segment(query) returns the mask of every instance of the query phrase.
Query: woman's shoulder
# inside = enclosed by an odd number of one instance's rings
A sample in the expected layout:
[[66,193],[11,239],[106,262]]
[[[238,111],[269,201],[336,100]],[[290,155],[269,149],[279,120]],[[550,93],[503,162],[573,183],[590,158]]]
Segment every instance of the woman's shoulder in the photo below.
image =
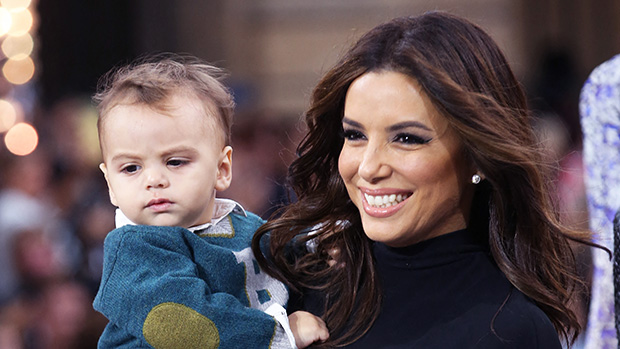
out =
[[[560,340],[557,332],[547,315],[530,299],[518,290],[513,289],[505,304],[497,313],[491,325],[493,335],[483,339],[481,345],[485,342],[502,344],[509,348],[562,348]],[[485,344],[480,347],[487,347]]]

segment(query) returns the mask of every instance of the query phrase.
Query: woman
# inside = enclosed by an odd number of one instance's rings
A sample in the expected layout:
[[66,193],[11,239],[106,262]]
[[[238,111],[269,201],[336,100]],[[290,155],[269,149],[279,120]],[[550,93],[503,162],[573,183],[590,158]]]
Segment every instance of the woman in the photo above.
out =
[[313,92],[311,107],[306,114],[308,132],[298,149],[299,156],[289,168],[290,181],[298,199],[260,229],[254,240],[254,251],[268,251],[269,258],[258,258],[262,266],[276,277],[287,282],[300,295],[299,304],[290,304],[322,316],[331,331],[325,346],[452,348],[484,347],[561,348],[558,334],[572,342],[581,328],[569,304],[579,284],[569,241],[587,241],[587,237],[562,227],[555,213],[531,125],[525,95],[499,48],[485,32],[469,21],[444,13],[428,13],[419,17],[399,18],[373,29],[361,38],[323,78]]

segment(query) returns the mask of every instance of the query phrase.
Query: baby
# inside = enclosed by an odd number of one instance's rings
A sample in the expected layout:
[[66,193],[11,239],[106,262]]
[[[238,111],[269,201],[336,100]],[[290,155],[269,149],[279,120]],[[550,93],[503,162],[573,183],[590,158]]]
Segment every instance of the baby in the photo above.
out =
[[253,233],[264,221],[231,200],[216,198],[216,192],[229,188],[232,176],[232,152],[230,134],[234,104],[232,97],[221,81],[222,71],[193,57],[168,54],[144,59],[106,74],[94,99],[98,104],[99,119],[98,126],[103,162],[100,166],[108,185],[111,203],[117,206],[116,229],[109,233],[105,241],[103,278],[93,306],[110,321],[99,340],[99,348],[138,347],[173,348],[250,348],[304,347],[329,337],[323,320],[305,312],[292,313],[290,324],[284,307],[289,299],[285,285],[261,271],[250,248]]

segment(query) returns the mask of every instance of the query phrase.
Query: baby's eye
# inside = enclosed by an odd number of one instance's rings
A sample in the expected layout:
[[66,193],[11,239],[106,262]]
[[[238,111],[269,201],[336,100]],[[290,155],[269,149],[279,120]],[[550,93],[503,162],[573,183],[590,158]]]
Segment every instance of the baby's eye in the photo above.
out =
[[167,161],[167,165],[170,166],[175,167],[179,167],[189,163],[189,161],[181,159],[171,159]]
[[128,165],[121,168],[121,172],[124,173],[130,174],[134,173],[139,170],[140,167],[137,165]]
[[345,140],[352,141],[363,140],[365,139],[365,135],[361,132],[356,130],[352,130],[351,129],[347,130],[342,130],[342,135]]
[[399,133],[401,134],[397,134],[394,138],[394,141],[397,142],[405,144],[424,144],[428,143],[432,139],[428,138],[424,138],[413,134],[407,133]]

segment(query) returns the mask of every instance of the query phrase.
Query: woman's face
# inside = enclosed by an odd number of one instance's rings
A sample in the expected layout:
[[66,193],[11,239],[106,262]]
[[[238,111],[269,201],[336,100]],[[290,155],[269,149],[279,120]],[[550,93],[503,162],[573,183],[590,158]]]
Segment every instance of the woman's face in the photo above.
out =
[[339,171],[351,199],[359,210],[365,234],[372,240],[381,242],[394,247],[406,246],[466,227],[474,189],[471,178],[476,171],[465,155],[462,144],[444,116],[437,111],[416,81],[406,75],[391,71],[367,72],[352,83],[346,95],[343,123],[345,141],[339,159]]

